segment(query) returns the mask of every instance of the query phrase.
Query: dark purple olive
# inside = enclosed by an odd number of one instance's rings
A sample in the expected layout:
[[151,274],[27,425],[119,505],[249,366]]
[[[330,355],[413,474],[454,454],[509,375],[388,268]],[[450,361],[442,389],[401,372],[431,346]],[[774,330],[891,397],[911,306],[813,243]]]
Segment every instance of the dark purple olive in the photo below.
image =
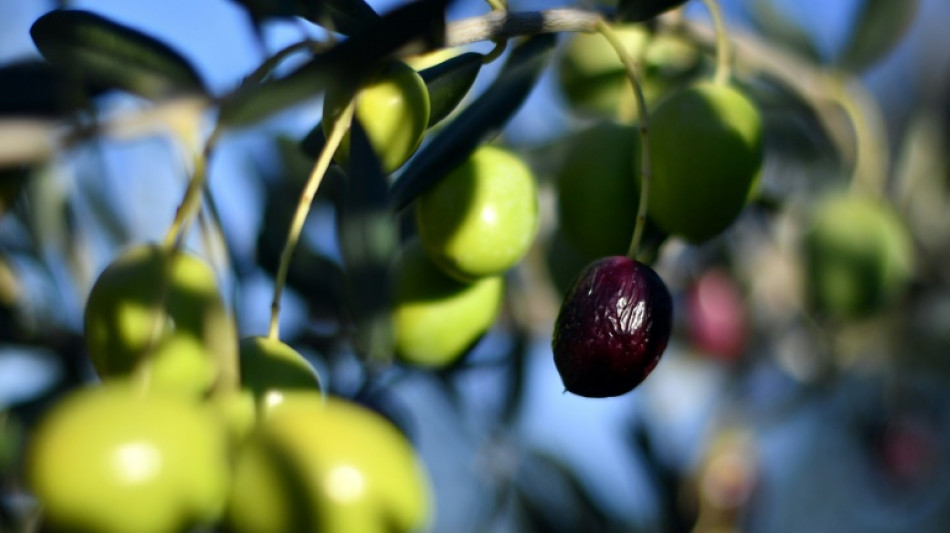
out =
[[657,364],[666,346],[671,333],[672,317],[672,298],[663,281],[650,267],[624,256],[611,256],[594,261],[579,274],[565,297],[555,324],[552,345],[555,363],[566,389],[575,394],[587,397],[609,397],[625,394],[641,383]]

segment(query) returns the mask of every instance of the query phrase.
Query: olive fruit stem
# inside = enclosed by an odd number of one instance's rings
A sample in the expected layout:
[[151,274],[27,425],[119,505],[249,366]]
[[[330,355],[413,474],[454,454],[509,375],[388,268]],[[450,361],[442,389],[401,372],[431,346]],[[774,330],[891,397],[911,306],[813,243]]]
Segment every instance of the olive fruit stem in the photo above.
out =
[[884,121],[879,107],[873,96],[869,94],[860,81],[841,73],[831,72],[824,78],[828,97],[844,111],[854,131],[854,142],[853,165],[850,184],[852,190],[878,196],[883,195],[886,182],[886,174],[890,164],[889,152]]
[[486,1],[493,11],[507,11],[507,4],[506,0],[486,0]]
[[609,43],[623,64],[634,91],[640,122],[639,128],[641,144],[641,169],[640,196],[636,222],[633,236],[627,253],[628,257],[635,259],[645,226],[648,204],[649,186],[652,174],[649,145],[649,118],[647,108],[635,62],[616,34],[602,17],[597,23],[595,28]]
[[168,247],[176,247],[180,246],[183,236],[187,232],[188,227],[200,208],[207,176],[207,162],[214,148],[221,133],[221,129],[215,129],[208,139],[202,151],[194,150],[194,166],[191,179],[173,220],[165,236],[164,245]]
[[731,69],[730,64],[731,56],[730,43],[720,8],[716,0],[701,0],[709,12],[714,24],[716,36],[716,47],[717,61],[716,70],[714,76],[714,83],[721,85],[727,84],[731,75]]
[[349,130],[354,111],[355,100],[351,100],[345,108],[332,123],[329,134],[302,192],[288,232],[288,236],[281,254],[275,285],[271,307],[271,316],[268,334],[268,338],[279,341],[279,323],[280,301],[283,289],[285,285],[291,259],[314,197],[321,182],[328,168],[334,154],[340,145],[345,134]]

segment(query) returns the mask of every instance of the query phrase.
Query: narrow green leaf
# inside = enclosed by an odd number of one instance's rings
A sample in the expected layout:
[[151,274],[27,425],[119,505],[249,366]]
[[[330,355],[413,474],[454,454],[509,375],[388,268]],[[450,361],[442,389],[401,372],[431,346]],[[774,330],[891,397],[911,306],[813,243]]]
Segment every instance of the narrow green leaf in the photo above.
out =
[[300,0],[299,4],[302,6],[302,16],[315,23],[337,32],[347,35],[358,35],[378,22],[380,16],[363,0]]
[[419,72],[427,87],[430,99],[430,119],[428,124],[430,128],[448,116],[461,102],[472,86],[480,70],[484,55],[479,53],[469,52],[459,55]]
[[856,19],[848,42],[841,54],[839,63],[842,67],[854,71],[861,71],[872,65],[885,56],[901,39],[915,17],[919,3],[918,0],[864,0]]
[[816,63],[821,63],[821,55],[812,37],[794,18],[789,16],[778,9],[773,0],[753,0],[750,4],[749,14],[751,23],[762,35],[767,35],[771,41],[781,45]]
[[343,205],[338,214],[338,225],[340,247],[345,266],[346,284],[349,308],[357,327],[357,344],[368,361],[387,362],[391,359],[393,341],[392,334],[389,266],[398,242],[397,227],[387,204],[387,188],[385,176],[361,124],[354,118],[351,134],[349,176],[344,193]]
[[404,208],[420,194],[437,183],[452,170],[467,159],[476,148],[498,134],[504,126],[521,106],[535,85],[550,57],[557,38],[552,34],[541,34],[529,38],[513,51],[498,77],[484,93],[463,111],[411,161],[408,167],[394,185],[390,195],[390,205],[397,210]]
[[617,20],[624,22],[640,22],[649,20],[665,12],[673,9],[685,3],[687,0],[620,0],[618,7]]
[[10,64],[0,67],[0,116],[58,117],[71,112],[82,106],[87,97],[98,95],[101,91],[91,87],[84,87],[76,77],[71,77],[61,70],[43,61],[29,60]]
[[159,98],[182,92],[205,92],[204,84],[196,71],[186,59],[162,41],[93,13],[79,10],[56,10],[41,16],[32,26],[31,35],[38,50],[51,63],[86,80],[107,87],[120,88],[148,98]]
[[444,11],[447,0],[420,0],[397,9],[381,17],[378,22],[369,25],[365,31],[320,54],[284,78],[269,80],[261,84],[240,89],[223,100],[219,120],[222,125],[239,127],[251,125],[278,111],[317,95],[330,84],[341,85],[344,91],[355,86],[366,76],[375,70],[381,61],[407,46],[412,46],[419,51],[425,51],[442,46],[444,39]]

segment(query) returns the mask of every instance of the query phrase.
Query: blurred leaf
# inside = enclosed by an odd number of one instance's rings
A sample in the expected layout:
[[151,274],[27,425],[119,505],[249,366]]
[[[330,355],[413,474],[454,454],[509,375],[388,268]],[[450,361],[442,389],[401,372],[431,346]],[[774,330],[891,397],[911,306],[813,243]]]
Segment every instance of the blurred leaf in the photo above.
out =
[[516,476],[516,493],[518,502],[531,531],[557,533],[571,533],[579,531],[591,531],[604,532],[620,529],[610,518],[596,499],[582,483],[573,470],[556,457],[544,452],[534,450],[525,454]]
[[[482,54],[472,52],[462,54],[430,68],[422,70],[419,74],[423,78],[429,92],[431,111],[428,127],[431,127],[451,113],[467,93],[474,81],[481,67]],[[321,120],[308,133],[300,143],[300,148],[302,152],[312,159],[317,158],[325,143],[325,136]]]
[[683,4],[687,0],[620,0],[618,7],[617,20],[625,22],[639,22],[651,19],[665,12],[673,9]]
[[337,32],[349,35],[357,35],[378,21],[380,17],[364,0],[303,0],[299,2],[303,7],[303,16],[312,22]]
[[95,96],[102,91],[82,86],[77,78],[72,78],[61,70],[46,62],[37,60],[29,60],[13,63],[0,67],[0,116],[23,116],[56,117],[72,112],[83,104],[86,96]]
[[526,40],[514,50],[498,76],[487,90],[466,108],[437,136],[413,158],[408,167],[392,188],[390,199],[391,205],[398,210],[403,209],[420,194],[437,183],[452,170],[465,161],[475,149],[497,135],[520,107],[532,90],[551,55],[556,39],[553,34],[540,34]]
[[386,180],[379,162],[359,121],[354,117],[351,132],[349,178],[346,184],[342,208],[338,213],[339,242],[345,266],[346,285],[349,305],[358,333],[357,343],[363,356],[372,361],[388,362],[391,358],[393,342],[392,334],[389,266],[397,246],[397,226],[386,204],[387,192]]
[[191,64],[177,52],[160,40],[90,12],[77,10],[56,10],[42,16],[31,26],[31,35],[38,50],[49,62],[69,72],[99,85],[124,89],[148,98],[159,98],[182,92],[205,92],[204,84]]
[[841,54],[839,64],[844,68],[854,71],[861,71],[874,64],[888,53],[901,39],[915,17],[919,3],[918,0],[863,0],[848,42]]
[[363,0],[231,0],[245,9],[253,20],[258,23],[270,18],[286,18],[298,16],[337,32],[347,35],[354,35],[378,19],[379,15]]
[[427,87],[429,94],[431,111],[428,126],[430,128],[448,116],[461,102],[472,86],[480,70],[484,55],[479,53],[467,52],[449,59],[439,64],[423,70],[419,72]]
[[382,16],[377,22],[370,24],[359,34],[318,55],[284,78],[271,79],[263,83],[242,88],[223,100],[219,120],[220,124],[233,127],[249,126],[285,108],[317,95],[332,83],[341,86],[341,93],[353,89],[365,76],[374,71],[382,60],[407,47],[420,52],[442,46],[444,41],[444,11],[447,0],[420,0],[401,7]]
[[528,352],[530,348],[530,335],[528,331],[519,328],[512,336],[512,344],[505,357],[508,367],[505,377],[505,400],[502,405],[502,411],[500,417],[501,422],[505,425],[510,425],[515,422],[517,416],[520,412],[524,397],[528,362]]
[[749,18],[755,28],[763,35],[767,35],[769,40],[785,47],[816,63],[821,63],[821,55],[811,35],[791,17],[782,12],[775,5],[775,0],[747,0]]

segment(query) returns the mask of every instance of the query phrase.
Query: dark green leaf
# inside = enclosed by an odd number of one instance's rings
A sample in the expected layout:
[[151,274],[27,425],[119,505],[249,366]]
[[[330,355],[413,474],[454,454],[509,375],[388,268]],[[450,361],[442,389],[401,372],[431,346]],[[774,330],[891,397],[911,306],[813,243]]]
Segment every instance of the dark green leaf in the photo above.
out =
[[387,196],[386,180],[379,162],[359,121],[354,118],[351,131],[349,176],[346,185],[342,209],[338,213],[339,243],[345,266],[346,284],[349,308],[357,328],[357,343],[363,355],[370,361],[390,361],[393,342],[392,335],[389,266],[397,246],[397,227],[386,202]]
[[642,22],[653,18],[665,12],[673,9],[685,3],[687,0],[620,0],[618,7],[617,20],[625,22]]
[[497,78],[485,92],[462,112],[412,160],[391,191],[390,203],[397,210],[401,209],[467,159],[476,148],[498,134],[504,126],[521,106],[535,85],[551,55],[556,39],[553,34],[542,34],[531,37],[514,50]]
[[431,111],[428,127],[432,127],[451,113],[459,104],[471,88],[480,70],[484,56],[478,53],[469,52],[461,54],[439,64],[423,70],[419,72],[427,87],[429,94]]
[[259,23],[267,19],[276,18],[287,18],[298,16],[305,18],[312,22],[337,32],[347,35],[353,35],[360,32],[380,17],[364,0],[232,0],[246,10],[255,23]]
[[338,32],[348,35],[356,35],[373,26],[380,17],[364,0],[300,0],[303,10],[302,15],[310,21]]
[[31,28],[31,35],[37,48],[48,61],[66,71],[102,86],[120,88],[150,98],[159,98],[182,92],[205,92],[204,85],[198,74],[188,61],[172,48],[155,38],[90,12],[77,10],[61,10],[48,13],[39,18]]
[[46,62],[29,60],[0,67],[0,116],[22,116],[55,117],[69,113],[82,106],[87,96],[94,96],[102,92],[92,88],[83,86],[77,78],[70,76]]
[[913,20],[917,12],[918,0],[864,0],[852,30],[849,40],[840,57],[839,64],[845,68],[855,71],[861,71],[877,62],[898,43]]
[[[459,104],[472,85],[481,67],[483,55],[472,52],[454,57],[438,65],[420,71],[420,75],[425,82],[430,96],[431,113],[428,126],[431,127],[444,118]],[[301,151],[311,158],[317,158],[325,142],[325,136],[322,122],[319,122],[305,137],[300,144]]]
[[381,17],[376,23],[370,24],[365,32],[351,38],[320,54],[284,78],[273,79],[256,86],[245,87],[223,100],[219,122],[223,125],[237,127],[250,125],[276,112],[317,95],[331,83],[340,86],[341,91],[353,90],[363,78],[374,71],[383,60],[408,47],[417,52],[427,51],[442,46],[444,39],[444,10],[447,0],[420,0],[397,9]]
[[770,40],[779,44],[817,63],[821,61],[821,55],[811,35],[792,18],[788,16],[776,7],[774,0],[752,0],[749,12],[751,22],[761,34],[768,36]]

